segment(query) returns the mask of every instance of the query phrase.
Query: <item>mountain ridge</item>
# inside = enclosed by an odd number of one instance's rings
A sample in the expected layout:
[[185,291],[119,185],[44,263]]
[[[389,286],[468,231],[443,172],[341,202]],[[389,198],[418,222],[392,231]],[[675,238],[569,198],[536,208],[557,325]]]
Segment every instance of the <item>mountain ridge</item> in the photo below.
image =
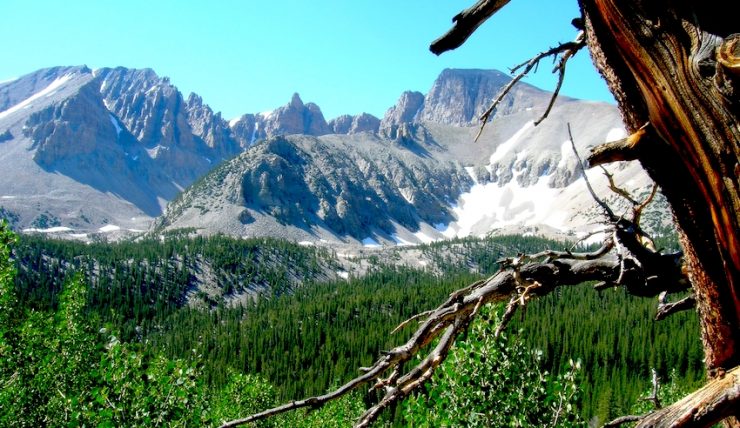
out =
[[[0,159],[15,165],[0,176],[6,194],[0,195],[3,212],[11,213],[19,230],[59,230],[78,237],[101,232],[149,229],[154,217],[164,214],[156,223],[157,228],[198,227],[205,233],[224,232],[242,236],[276,235],[296,240],[404,244],[471,234],[484,234],[502,227],[546,226],[567,234],[571,220],[547,220],[542,200],[519,200],[518,194],[541,187],[540,197],[576,183],[581,175],[566,150],[564,124],[573,122],[579,148],[602,143],[622,127],[615,106],[560,97],[548,120],[536,128],[530,124],[543,111],[552,94],[523,83],[505,97],[479,143],[471,144],[478,116],[511,78],[497,70],[443,70],[427,94],[405,91],[381,119],[368,114],[342,115],[327,121],[316,103],[305,103],[296,92],[288,103],[269,112],[246,114],[227,122],[194,92],[186,98],[169,80],[150,69],[104,68],[93,70],[83,66],[44,69],[0,85]],[[202,190],[203,183],[223,183],[216,176],[228,170],[232,176],[229,190]],[[495,201],[471,214],[476,191]],[[230,194],[219,202],[202,198],[203,194]],[[642,177],[636,187],[645,187]],[[232,165],[215,167],[223,161]]]

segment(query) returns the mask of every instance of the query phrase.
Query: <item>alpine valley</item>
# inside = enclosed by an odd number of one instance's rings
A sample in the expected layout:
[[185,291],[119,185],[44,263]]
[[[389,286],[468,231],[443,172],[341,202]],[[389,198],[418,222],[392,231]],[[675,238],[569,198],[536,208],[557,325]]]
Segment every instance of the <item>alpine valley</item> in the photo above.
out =
[[[552,94],[521,82],[502,102],[476,143],[480,115],[511,78],[498,70],[443,70],[427,94],[405,91],[381,119],[365,113],[326,120],[319,107],[294,95],[289,103],[270,112],[243,115],[227,122],[195,93],[185,98],[171,82],[149,69],[104,68],[94,70],[79,66],[46,68],[0,85],[0,212],[18,231],[47,233],[80,239],[117,238],[140,232],[192,228],[203,234],[223,233],[234,236],[277,237],[303,243],[377,246],[425,243],[446,238],[517,232],[559,237],[582,235],[597,226],[598,211],[585,185],[565,127],[570,123],[578,152],[585,154],[590,146],[624,137],[619,114],[614,105],[559,97],[547,119],[535,127]],[[636,163],[611,167],[616,182],[637,194],[649,192],[650,182]],[[601,171],[589,172],[597,193],[608,195],[607,182]]]
[[[444,70],[426,93],[403,92],[381,119],[365,113],[326,120],[318,106],[295,96],[281,108],[225,120],[194,93],[186,97],[167,79],[148,69],[51,67],[0,84],[0,215],[17,233],[0,223],[0,426],[216,426],[288,401],[322,393],[355,377],[385,349],[391,349],[412,335],[414,328],[399,328],[462,290],[499,270],[503,257],[569,247],[578,238],[598,239],[602,216],[587,187],[567,130],[570,126],[577,151],[626,136],[614,105],[559,97],[547,119],[536,126],[553,94],[520,82],[499,106],[477,141],[480,116],[511,78],[496,70]],[[620,288],[596,293],[586,285],[566,287],[527,304],[527,318],[516,316],[508,333],[494,339],[503,305],[484,307],[428,385],[441,393],[417,393],[384,417],[383,426],[466,426],[478,408],[501,419],[480,419],[481,426],[531,426],[597,426],[629,411],[650,386],[649,368],[670,380],[663,391],[679,396],[679,388],[694,388],[702,380],[703,366],[696,314],[686,312],[654,324],[655,301],[631,297]],[[279,416],[260,427],[349,426],[378,395],[358,392],[316,411]],[[636,163],[610,165],[613,181],[639,199],[651,192],[652,183]],[[602,170],[587,171],[596,193],[620,213],[629,207],[611,190]],[[641,225],[662,233],[669,224],[665,201],[643,213]],[[678,245],[670,234],[657,234],[656,247],[673,249]],[[465,412],[463,423],[449,423],[443,409]],[[453,400],[444,395],[456,386],[471,387]],[[525,303],[526,290],[513,301]]]

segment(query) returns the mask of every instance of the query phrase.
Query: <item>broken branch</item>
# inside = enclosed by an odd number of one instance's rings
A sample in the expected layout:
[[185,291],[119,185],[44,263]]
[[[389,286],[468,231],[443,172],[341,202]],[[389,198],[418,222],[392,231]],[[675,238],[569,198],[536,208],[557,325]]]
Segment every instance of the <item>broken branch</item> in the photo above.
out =
[[649,122],[647,122],[635,132],[627,137],[616,141],[608,142],[592,148],[587,160],[589,167],[593,167],[618,161],[626,161],[637,160],[639,153],[639,145],[653,137],[654,132]]
[[447,51],[455,49],[462,45],[475,30],[484,22],[511,1],[509,0],[479,0],[476,4],[464,10],[455,16],[452,20],[454,24],[450,30],[431,44],[430,49],[435,55],[439,55]]
[[614,214],[610,207],[602,200],[598,197],[593,189],[587,176],[585,168],[582,160],[576,148],[570,125],[570,123],[567,123],[567,127],[569,139],[580,169],[584,177],[585,182],[588,190],[592,197],[602,208],[609,222],[616,222],[617,218]]
[[696,304],[696,300],[693,294],[683,298],[675,302],[666,302],[666,292],[660,294],[658,307],[655,320],[662,320],[675,313],[687,310],[694,308]]

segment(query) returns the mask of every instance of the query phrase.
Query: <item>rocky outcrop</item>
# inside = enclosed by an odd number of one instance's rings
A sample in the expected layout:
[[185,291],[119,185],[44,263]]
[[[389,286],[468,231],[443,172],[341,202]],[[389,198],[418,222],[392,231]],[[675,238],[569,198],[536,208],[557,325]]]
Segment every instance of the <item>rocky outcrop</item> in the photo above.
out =
[[160,78],[152,69],[131,70],[120,67],[112,69],[104,68],[96,71],[96,76],[100,82],[100,91],[103,96],[106,107],[117,116],[136,139],[147,145],[158,145],[168,147],[176,146],[193,148],[195,144],[188,122],[186,105],[180,92],[170,83],[168,77]]
[[334,134],[349,134],[352,127],[353,116],[346,114],[330,120],[328,124]]
[[[119,135],[107,111],[100,98],[95,83],[91,82],[81,88],[76,95],[31,115],[26,122],[23,133],[32,140],[33,159],[45,168],[51,168],[59,162],[73,158],[87,158],[91,163],[98,163],[103,167],[109,168],[120,159],[124,158],[122,148],[117,143]],[[92,155],[98,155],[99,159],[95,162]]]
[[378,133],[380,124],[380,119],[370,114],[366,113],[361,114],[353,117],[352,124],[348,134],[355,134],[363,132]]
[[334,134],[355,134],[363,132],[378,133],[380,126],[380,120],[374,116],[367,113],[363,113],[357,116],[343,115],[329,121],[329,126]]
[[[333,124],[327,123],[319,107],[311,102],[304,104],[299,95],[295,93],[289,103],[272,111],[255,114],[245,114],[229,123],[232,134],[241,148],[247,148],[262,140],[276,136],[291,135],[308,135],[319,136],[334,133]],[[348,130],[352,127],[350,123]]]
[[292,98],[290,103],[273,111],[266,115],[261,116],[264,124],[260,127],[265,136],[272,137],[270,136],[301,134],[317,136],[331,133],[331,130],[324,118],[319,107],[313,103],[304,104],[299,96],[296,92]]
[[405,91],[400,97],[396,104],[386,112],[380,124],[380,131],[383,135],[393,139],[397,138],[398,130],[403,124],[415,123],[417,115],[424,104],[424,95],[419,92]]
[[196,95],[192,93],[187,102],[167,77],[160,77],[151,69],[133,70],[120,67],[98,69],[95,73],[104,104],[120,121],[123,125],[146,150],[148,156],[181,187],[185,187],[212,168],[214,164],[239,152],[239,144],[233,137],[227,123]]
[[227,122],[223,120],[220,113],[214,113],[210,106],[204,104],[202,98],[195,93],[191,93],[187,101],[188,122],[190,126],[192,134],[201,139],[213,152],[217,158],[224,158],[232,156],[240,151],[239,145],[233,137]]
[[[100,225],[112,222],[132,225],[138,229],[149,219],[160,214],[164,204],[223,159],[232,157],[241,150],[226,122],[194,93],[186,102],[175,86],[149,69],[135,70],[123,68],[91,70],[85,66],[44,69],[0,85],[0,128],[7,137],[0,147],[0,157],[5,160],[7,174],[0,176],[0,185],[5,195],[11,195],[4,204],[13,204],[13,211],[19,213],[19,225],[27,226],[43,211],[63,220],[63,225]],[[43,195],[43,204],[31,203],[14,195]]]
[[229,124],[232,133],[235,139],[242,150],[250,147],[259,140],[264,138],[264,133],[260,132],[259,125],[262,121],[259,115],[249,114],[245,114],[231,121]]

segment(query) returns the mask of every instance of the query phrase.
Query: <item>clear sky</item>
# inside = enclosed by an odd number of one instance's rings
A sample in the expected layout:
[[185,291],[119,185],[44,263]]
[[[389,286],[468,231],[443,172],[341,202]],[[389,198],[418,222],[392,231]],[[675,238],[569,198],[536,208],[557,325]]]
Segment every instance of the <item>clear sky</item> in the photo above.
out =
[[[381,117],[405,89],[426,93],[443,68],[477,68],[506,70],[543,50],[574,38],[576,31],[569,23],[578,13],[576,0],[515,0],[482,26],[460,49],[438,57],[428,52],[428,44],[450,28],[452,16],[475,2],[472,0],[101,0],[0,0],[0,82],[49,66],[86,64],[91,68],[122,66],[133,68],[151,67],[161,76],[168,76],[186,97],[192,91],[202,96],[205,102],[228,119],[246,113],[266,111],[287,103],[294,92],[299,92],[303,100],[318,103],[327,119],[346,113],[368,112]],[[562,94],[592,100],[614,101],[591,63],[587,50],[581,51],[569,65]],[[549,61],[544,61],[537,74],[525,80],[544,89],[552,89],[555,83]]]

